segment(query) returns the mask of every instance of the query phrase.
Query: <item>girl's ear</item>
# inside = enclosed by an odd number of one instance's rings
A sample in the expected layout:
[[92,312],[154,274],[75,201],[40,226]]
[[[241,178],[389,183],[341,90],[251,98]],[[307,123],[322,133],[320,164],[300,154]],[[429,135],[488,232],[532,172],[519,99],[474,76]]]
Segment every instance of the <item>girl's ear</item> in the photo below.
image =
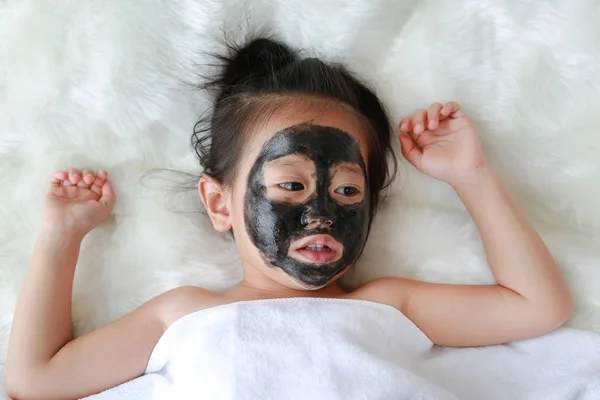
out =
[[199,193],[202,201],[215,229],[219,232],[227,232],[232,228],[232,224],[229,210],[227,205],[229,193],[222,184],[214,178],[208,175],[203,175],[200,179],[198,186]]

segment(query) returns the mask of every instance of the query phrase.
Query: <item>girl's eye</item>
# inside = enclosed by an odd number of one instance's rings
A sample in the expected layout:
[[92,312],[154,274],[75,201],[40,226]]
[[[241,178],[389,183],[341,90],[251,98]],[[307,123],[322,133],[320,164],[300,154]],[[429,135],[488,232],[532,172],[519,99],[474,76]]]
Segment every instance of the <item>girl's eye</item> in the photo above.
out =
[[343,186],[335,190],[335,194],[336,193],[349,197],[351,197],[356,195],[360,192],[359,191],[358,189],[352,186]]
[[302,183],[296,182],[285,182],[287,183],[282,183],[278,185],[280,187],[286,190],[291,191],[300,191],[304,189],[304,185]]

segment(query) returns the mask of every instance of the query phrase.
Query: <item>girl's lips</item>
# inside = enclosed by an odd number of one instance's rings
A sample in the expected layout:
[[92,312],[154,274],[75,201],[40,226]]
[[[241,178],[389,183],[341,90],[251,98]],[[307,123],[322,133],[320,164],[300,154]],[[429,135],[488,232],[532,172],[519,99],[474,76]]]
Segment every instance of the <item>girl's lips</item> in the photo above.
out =
[[301,249],[296,251],[291,256],[299,261],[318,264],[324,264],[333,262],[338,261],[340,257],[334,252],[317,251],[311,250]]
[[343,245],[338,242],[329,235],[313,235],[292,242],[290,246],[289,256],[299,261],[308,263],[321,264],[329,263],[337,261],[341,258],[343,251]]

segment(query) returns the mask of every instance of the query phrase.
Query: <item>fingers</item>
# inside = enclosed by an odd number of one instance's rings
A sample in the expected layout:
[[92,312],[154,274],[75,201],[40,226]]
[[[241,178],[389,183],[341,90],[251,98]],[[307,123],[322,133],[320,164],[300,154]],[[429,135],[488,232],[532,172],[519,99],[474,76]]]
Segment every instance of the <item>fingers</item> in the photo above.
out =
[[457,102],[452,101],[447,103],[446,103],[440,111],[441,117],[442,115],[442,120],[443,120],[449,117],[452,118],[458,118],[465,117],[466,115],[460,106]]
[[408,135],[400,135],[400,139],[402,146],[402,153],[410,162],[418,168],[416,164],[419,164],[425,148],[439,139],[435,136],[439,133],[440,122],[450,114],[443,116],[442,110],[453,112],[460,109],[457,103],[451,102],[444,105],[438,102],[433,104],[426,110],[419,110],[415,112],[412,118],[403,119],[400,124],[400,131]]
[[403,119],[400,124],[400,131],[406,133],[411,132],[413,128],[413,126],[412,119]]
[[439,126],[440,116],[440,112],[443,107],[441,103],[434,103],[428,108],[427,113],[427,118],[428,122],[427,127],[428,130],[434,130]]
[[50,185],[56,187],[63,186],[63,181],[68,178],[68,173],[64,171],[58,171],[53,174],[53,175],[50,181]]
[[102,188],[107,179],[107,175],[106,171],[102,170],[100,170],[96,176],[94,181],[91,186],[90,189],[99,196],[102,196]]
[[81,180],[82,179],[80,171],[79,171],[75,169],[69,169],[68,174],[68,180],[65,180],[64,185],[64,186],[68,186],[77,185]]
[[458,103],[452,101],[443,105],[440,103],[434,103],[426,110],[419,110],[410,118],[403,119],[400,124],[400,132],[408,133],[412,131],[418,135],[428,130],[434,130],[438,128],[441,121],[443,121],[449,118],[460,118],[466,116],[466,115]]
[[422,154],[421,150],[416,147],[413,141],[408,135],[402,134],[398,137],[401,143],[401,150],[404,157],[412,164],[416,167],[419,168],[421,161]]
[[443,105],[440,103],[435,103],[430,106],[428,110],[420,110],[415,113],[411,119],[403,119],[400,124],[400,131],[406,133],[410,133],[411,131],[418,135],[428,130],[435,130],[439,125],[441,115],[440,115]]
[[69,169],[69,172],[60,171],[55,173],[54,177],[60,176],[60,178],[56,178],[56,180],[62,180],[62,186],[76,186],[84,188],[89,189],[94,180],[94,172],[88,169],[84,169],[82,173],[76,169]]
[[103,204],[108,207],[112,207],[114,205],[116,197],[115,196],[114,190],[110,181],[106,180],[103,185],[101,191],[101,197],[99,201]]
[[92,183],[94,182],[95,178],[95,173],[92,171],[88,169],[84,169],[81,174],[82,178],[80,182],[78,184],[79,187],[81,187],[89,189]]
[[95,178],[95,173],[88,169],[84,169],[81,173],[81,179],[77,184],[77,186],[85,189],[89,189]]
[[90,188],[93,192],[100,196],[99,201],[100,202],[107,206],[112,207],[115,201],[115,195],[114,190],[111,183],[108,179],[108,173],[104,170],[99,170],[97,176],[96,174],[95,179]]
[[91,192],[92,191],[99,196],[103,195],[102,194],[102,187],[105,181],[102,179],[97,175],[96,175],[94,181],[90,187]]
[[108,196],[115,196],[111,186],[109,184],[108,192],[105,193],[104,188],[108,180],[108,173],[104,170],[99,170],[97,175],[91,170],[85,169],[81,172],[75,169],[70,169],[67,171],[58,171],[53,174],[50,180],[50,185],[54,187],[65,187],[76,186],[81,188],[88,189],[95,193],[100,198],[106,194]]
[[426,120],[427,114],[426,110],[418,110],[413,116],[412,122],[413,124],[413,132],[417,133],[418,134],[423,132],[426,128],[427,118]]

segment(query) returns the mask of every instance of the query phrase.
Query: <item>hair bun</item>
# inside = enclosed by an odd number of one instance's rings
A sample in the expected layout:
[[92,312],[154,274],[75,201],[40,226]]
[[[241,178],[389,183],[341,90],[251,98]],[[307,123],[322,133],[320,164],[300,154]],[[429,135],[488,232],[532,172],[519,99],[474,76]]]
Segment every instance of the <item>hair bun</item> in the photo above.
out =
[[218,100],[239,93],[262,88],[265,81],[273,80],[278,71],[299,60],[297,54],[284,44],[271,39],[257,38],[241,47],[229,44],[229,56],[217,56],[224,64],[221,68],[221,73],[206,86],[217,86],[219,90]]

